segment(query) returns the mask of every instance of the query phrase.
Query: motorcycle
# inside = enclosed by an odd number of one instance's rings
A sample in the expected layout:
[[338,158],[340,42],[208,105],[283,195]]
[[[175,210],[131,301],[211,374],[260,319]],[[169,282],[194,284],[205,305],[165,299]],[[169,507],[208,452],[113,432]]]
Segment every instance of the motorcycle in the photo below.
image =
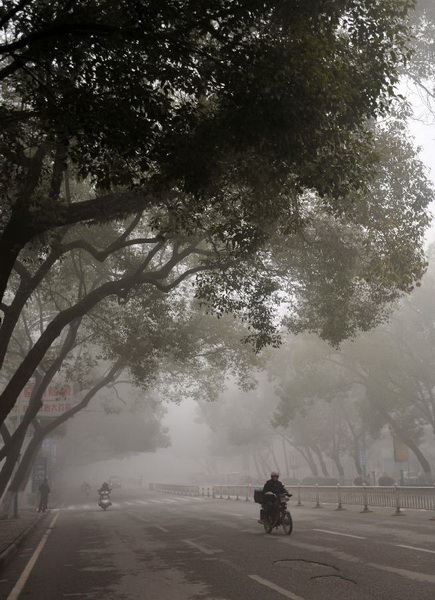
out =
[[285,534],[290,535],[293,528],[292,516],[287,508],[287,501],[291,496],[288,494],[282,494],[278,495],[270,493],[271,494],[266,494],[266,501],[263,505],[262,516],[263,525],[267,534],[271,533],[272,529],[282,526]]
[[99,494],[99,500],[98,505],[105,511],[106,511],[108,507],[112,504],[110,500],[110,492],[108,491],[100,491]]

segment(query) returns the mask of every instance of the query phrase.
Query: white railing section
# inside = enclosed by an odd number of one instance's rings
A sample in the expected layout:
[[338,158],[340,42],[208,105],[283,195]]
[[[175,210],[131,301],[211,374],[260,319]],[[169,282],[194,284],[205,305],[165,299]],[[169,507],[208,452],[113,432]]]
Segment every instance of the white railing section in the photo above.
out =
[[198,496],[200,495],[198,486],[194,486],[173,484],[153,484],[153,490],[161,492],[179,494],[181,495]]
[[[287,486],[288,491],[292,494],[297,506],[302,506],[306,503],[313,503],[315,508],[321,508],[322,504],[337,504],[337,510],[343,510],[345,505],[363,506],[363,512],[370,512],[369,507],[378,507],[395,508],[395,515],[403,514],[401,509],[415,509],[435,511],[435,486],[420,487],[400,486],[396,485],[392,486],[322,486],[318,485],[310,486],[296,485],[298,486]],[[255,487],[248,485],[225,485],[201,486],[166,484],[153,484],[152,489],[161,492],[193,496],[197,496],[221,499],[253,501]]]

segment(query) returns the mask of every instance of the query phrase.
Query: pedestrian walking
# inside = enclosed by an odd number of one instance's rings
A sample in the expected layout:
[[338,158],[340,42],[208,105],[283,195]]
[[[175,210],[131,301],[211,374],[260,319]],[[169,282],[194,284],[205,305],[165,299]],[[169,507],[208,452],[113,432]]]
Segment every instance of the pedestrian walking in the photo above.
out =
[[47,478],[46,477],[39,487],[40,497],[40,499],[38,511],[40,512],[44,512],[47,510],[48,506],[48,497],[51,490],[50,489]]

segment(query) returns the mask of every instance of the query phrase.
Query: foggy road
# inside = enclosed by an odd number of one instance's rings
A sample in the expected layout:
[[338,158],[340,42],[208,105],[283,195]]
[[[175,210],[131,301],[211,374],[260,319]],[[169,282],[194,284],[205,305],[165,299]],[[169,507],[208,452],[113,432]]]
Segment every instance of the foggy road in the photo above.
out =
[[[105,513],[96,506],[96,498],[67,500],[62,508],[52,511],[0,577],[0,597],[9,600],[24,598],[51,600],[68,599],[103,599],[190,600],[203,598],[209,600],[278,600],[286,597],[295,600],[315,600],[329,596],[339,600],[360,599],[433,599],[435,580],[433,565],[435,550],[433,539],[435,523],[427,512],[394,518],[388,512],[365,514],[352,510],[337,512],[330,506],[320,510],[288,504],[295,520],[292,536],[285,536],[281,529],[267,536],[258,521],[258,506],[250,502],[170,496],[151,492],[118,490],[112,493],[113,506]],[[29,560],[34,560],[37,546],[39,554],[27,580]]]

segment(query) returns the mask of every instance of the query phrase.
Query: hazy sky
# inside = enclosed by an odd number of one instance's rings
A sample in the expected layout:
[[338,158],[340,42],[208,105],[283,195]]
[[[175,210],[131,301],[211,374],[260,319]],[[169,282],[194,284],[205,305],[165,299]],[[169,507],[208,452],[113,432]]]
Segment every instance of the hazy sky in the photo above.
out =
[[[410,129],[412,134],[415,138],[416,143],[421,149],[421,158],[428,169],[428,174],[435,188],[435,123],[430,123],[425,109],[417,94],[409,96],[413,103],[415,119],[410,120]],[[435,220],[433,217],[432,225],[426,236],[428,243],[435,242]],[[435,215],[435,204],[432,207],[432,214]]]

